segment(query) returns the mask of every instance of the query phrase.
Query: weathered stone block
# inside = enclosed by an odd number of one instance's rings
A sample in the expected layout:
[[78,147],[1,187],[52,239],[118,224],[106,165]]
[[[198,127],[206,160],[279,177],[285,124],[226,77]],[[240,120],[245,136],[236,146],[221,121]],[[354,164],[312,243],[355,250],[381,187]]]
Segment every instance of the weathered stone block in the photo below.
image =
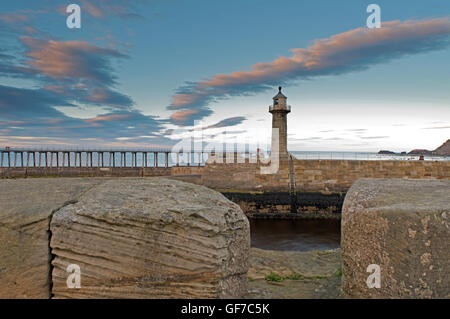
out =
[[[51,222],[53,265],[53,293],[56,298],[213,298],[243,297],[247,292],[247,277],[250,242],[248,221],[240,208],[220,194],[208,188],[178,181],[158,178],[142,179],[126,179],[106,181],[93,192],[86,193],[77,203],[66,206],[54,214]],[[65,271],[70,264],[79,265],[81,272],[81,288],[68,288],[66,282],[69,274]]]
[[20,179],[16,180],[8,179],[0,180],[0,298],[50,298],[50,273],[49,224],[52,213],[65,205],[69,201],[74,200],[85,190],[100,182],[98,179]]
[[[342,213],[341,240],[343,271],[342,287],[344,295],[351,298],[450,298],[450,181],[446,180],[365,179],[360,179],[353,184],[346,196]],[[369,288],[366,281],[371,273],[366,268],[373,263],[380,266],[380,288]]]

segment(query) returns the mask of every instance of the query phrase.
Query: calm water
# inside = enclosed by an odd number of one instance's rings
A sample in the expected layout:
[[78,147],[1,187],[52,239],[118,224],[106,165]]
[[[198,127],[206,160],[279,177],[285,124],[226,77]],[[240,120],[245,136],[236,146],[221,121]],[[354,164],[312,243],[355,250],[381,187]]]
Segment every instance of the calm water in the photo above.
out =
[[281,220],[259,219],[250,219],[251,245],[253,247],[269,250],[290,250],[297,251],[320,250],[326,250],[340,247],[340,220]]
[[[319,151],[315,152],[309,151],[290,151],[297,159],[321,159],[328,160],[332,159],[337,160],[401,160],[406,161],[411,160],[415,161],[419,160],[420,155],[410,155],[388,154],[379,154],[375,152],[335,152]],[[438,156],[424,155],[424,161],[450,161],[450,156]]]

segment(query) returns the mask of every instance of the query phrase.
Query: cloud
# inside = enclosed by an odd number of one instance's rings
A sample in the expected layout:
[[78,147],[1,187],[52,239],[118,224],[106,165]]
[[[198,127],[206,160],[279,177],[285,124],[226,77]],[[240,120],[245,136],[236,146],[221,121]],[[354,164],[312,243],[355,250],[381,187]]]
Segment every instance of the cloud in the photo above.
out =
[[[138,4],[144,4],[144,1],[128,0],[81,0],[81,6],[82,12],[87,12],[87,14],[96,19],[103,19],[110,16],[126,19],[146,20],[146,18],[138,13],[139,9]],[[67,15],[66,10],[66,5],[62,5],[57,7],[56,11],[62,15]]]
[[130,106],[134,104],[130,97],[115,91],[104,88],[99,87],[97,88],[92,88],[86,96],[84,101],[90,102],[94,104],[103,105],[113,106],[119,108],[126,107]]
[[204,129],[220,128],[224,127],[228,127],[238,125],[242,123],[242,122],[246,120],[246,118],[242,116],[237,116],[239,117],[233,117],[222,120],[212,125],[205,127]]
[[236,130],[232,131],[226,130],[224,131],[223,131],[219,134],[240,134],[247,133],[247,131],[245,130]]
[[[54,10],[35,10],[27,9],[14,12],[0,14],[0,32],[4,33],[0,54],[0,77],[19,79],[36,82],[38,86],[42,87],[54,96],[60,94],[62,99],[74,105],[97,105],[106,111],[121,110],[132,110],[135,102],[127,95],[117,91],[116,87],[119,83],[115,70],[114,63],[130,57],[122,51],[107,47],[98,46],[82,40],[78,41],[67,41],[55,39],[52,35],[43,32],[29,23],[43,20],[43,16],[37,19],[37,15],[46,14]],[[98,17],[112,10],[128,12],[127,9],[136,7],[135,1],[112,0],[108,1],[98,0],[92,1],[84,0],[80,3],[89,15]],[[18,39],[20,46],[16,46]]]
[[38,29],[32,26],[26,25],[28,26],[24,26],[23,29],[27,34],[41,34],[41,31]]
[[[127,59],[128,55],[109,46],[102,47],[85,41],[69,41],[59,40],[27,23],[34,20],[34,11],[0,14],[0,32],[5,36],[0,49],[0,77],[24,79],[35,84],[30,88],[23,88],[0,85],[0,143],[17,144],[31,143],[62,144],[116,146],[120,145],[120,138],[133,141],[130,146],[170,145],[176,142],[163,136],[164,124],[168,122],[157,117],[145,115],[134,108],[134,101],[128,96],[117,91],[118,80],[114,65],[116,61]],[[133,14],[131,9],[135,7],[134,1],[116,0],[90,0],[81,3],[88,15],[98,18],[113,12],[115,16]],[[89,105],[99,106],[102,110],[100,115],[86,119],[77,118],[65,114],[61,107],[70,107],[74,108],[89,107]],[[153,144],[149,143],[150,138]]]
[[324,133],[333,132],[336,130],[324,130],[320,131],[320,133]]
[[[135,110],[117,110],[86,119],[75,118],[65,115],[54,107],[73,106],[64,96],[42,89],[30,89],[18,88],[0,85],[0,128],[0,139],[2,143],[22,141],[48,143],[48,139],[57,139],[59,143],[85,144],[89,142],[96,145],[115,142],[117,138],[124,137],[132,139],[136,143],[144,143],[150,138],[154,138],[154,142],[164,145],[170,145],[177,142],[164,137],[162,133],[164,121],[152,116],[145,115]],[[29,137],[40,137],[34,139]]]
[[22,14],[12,13],[2,13],[4,14],[0,14],[0,21],[2,21],[9,24],[29,22],[29,18],[26,15]]
[[434,127],[428,127],[422,129],[450,129],[450,126],[438,126]]
[[104,9],[108,14],[116,16],[123,19],[129,19],[146,20],[146,18],[138,13],[139,11],[138,4],[143,1],[130,0],[97,0],[98,4],[100,2]]
[[98,6],[91,2],[87,1],[83,0],[85,1],[82,1],[82,5],[83,9],[87,11],[90,15],[94,17],[99,18],[103,17],[105,14],[105,12]]
[[203,137],[205,138],[214,139],[221,135],[222,138],[229,137],[235,135],[240,135],[245,133],[249,133],[245,130],[236,130],[232,131],[227,130],[214,134],[204,135]]
[[24,118],[34,118],[38,119],[57,118],[64,115],[58,111],[53,106],[74,106],[59,95],[43,90],[17,88],[0,85],[0,117],[16,120],[20,120]]
[[23,36],[19,38],[28,49],[26,55],[31,59],[26,63],[48,77],[59,80],[69,78],[85,79],[110,85],[114,84],[116,78],[111,73],[111,67],[109,58],[123,58],[127,56],[115,50],[96,46],[84,41],[57,41],[51,40],[47,41],[27,36]]
[[347,129],[344,131],[355,132],[364,132],[368,130],[368,129],[359,128],[357,129]]
[[129,118],[131,116],[128,114],[108,114],[110,115],[105,115],[94,117],[95,118],[86,119],[85,122],[90,123],[100,122],[109,121],[114,121],[118,120],[125,119]]
[[82,103],[101,105],[111,108],[129,108],[134,104],[131,98],[114,90],[114,86],[117,85],[117,79],[112,66],[112,59],[122,59],[128,57],[115,49],[104,48],[81,41],[66,41],[44,40],[28,36],[23,36],[19,38],[27,50],[25,54],[28,60],[24,61],[22,66],[6,66],[0,63],[0,72],[6,73],[10,75],[28,77],[32,76],[48,84],[44,87],[53,92]]
[[200,119],[204,117],[209,116],[213,112],[209,109],[202,108],[200,109],[194,109],[177,111],[171,115],[170,120],[173,123],[184,126],[190,126],[194,125],[195,121],[195,120]]
[[28,76],[28,72],[24,72],[21,68],[17,67],[16,63],[17,63],[15,55],[9,54],[5,50],[0,48],[0,76],[16,78],[23,78]]
[[309,137],[305,138],[289,138],[290,141],[317,141],[322,140],[322,137]]
[[320,76],[335,75],[356,71],[366,70],[374,65],[409,55],[441,49],[449,45],[450,25],[450,17],[417,21],[411,20],[403,22],[397,21],[383,22],[382,28],[378,29],[358,28],[326,38],[317,40],[309,47],[291,49],[292,55],[288,57],[280,57],[270,62],[262,62],[252,65],[250,71],[238,71],[228,74],[218,74],[207,80],[199,82],[190,82],[178,89],[171,103],[168,107],[169,110],[196,109],[206,110],[211,102],[234,96],[253,94],[270,89],[279,84],[288,84],[300,79],[309,79]]
[[366,136],[364,137],[362,136],[359,138],[364,139],[383,139],[391,137],[389,136]]

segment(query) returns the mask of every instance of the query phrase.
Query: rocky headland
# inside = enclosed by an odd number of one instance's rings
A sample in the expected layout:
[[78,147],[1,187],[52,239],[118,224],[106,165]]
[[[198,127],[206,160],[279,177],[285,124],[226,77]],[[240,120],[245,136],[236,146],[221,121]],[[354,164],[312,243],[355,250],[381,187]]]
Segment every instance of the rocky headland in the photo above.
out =
[[450,156],[450,139],[448,139],[448,140],[435,150],[434,153],[435,154],[437,155]]
[[449,139],[440,146],[434,150],[433,151],[425,149],[414,149],[408,152],[401,152],[399,153],[388,150],[380,150],[377,154],[384,155],[426,155],[430,156],[434,155],[439,156],[450,156],[450,139]]

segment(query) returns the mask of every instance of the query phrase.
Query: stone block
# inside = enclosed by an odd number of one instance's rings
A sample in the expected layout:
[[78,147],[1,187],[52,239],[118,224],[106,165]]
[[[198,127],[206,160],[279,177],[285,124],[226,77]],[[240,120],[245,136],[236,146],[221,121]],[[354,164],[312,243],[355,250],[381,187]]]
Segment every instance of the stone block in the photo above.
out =
[[49,225],[52,213],[76,198],[85,190],[100,182],[99,180],[74,178],[70,179],[43,179],[19,179],[15,180],[9,179],[0,180],[0,298],[49,298],[51,285],[50,272]]
[[[51,247],[53,256],[52,267],[53,293],[55,298],[239,298],[247,293],[247,275],[250,244],[249,223],[239,206],[226,199],[223,195],[205,187],[161,178],[128,179],[123,178],[105,182],[93,191],[85,193],[78,202],[64,207],[53,215],[51,226]],[[81,272],[80,288],[68,288],[67,283],[68,274],[67,267],[72,264],[78,265]]]
[[[342,290],[345,296],[351,298],[450,298],[450,180],[416,179],[360,179],[353,184],[347,194],[343,205],[341,231],[342,235],[341,243],[343,268]],[[370,282],[376,284],[374,268],[368,272],[368,266],[374,264],[380,266],[380,287],[369,288],[367,283],[368,277],[372,276]]]

